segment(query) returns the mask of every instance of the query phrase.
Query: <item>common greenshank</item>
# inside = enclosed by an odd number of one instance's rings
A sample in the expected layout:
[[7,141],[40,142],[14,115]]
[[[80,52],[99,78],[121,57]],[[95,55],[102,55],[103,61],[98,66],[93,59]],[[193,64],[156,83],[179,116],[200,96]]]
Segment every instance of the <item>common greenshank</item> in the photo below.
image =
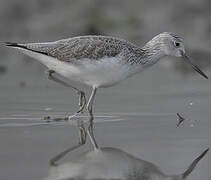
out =
[[[55,42],[35,43],[13,43],[7,42],[6,45],[20,50],[25,54],[36,59],[48,68],[48,74],[50,79],[72,88],[79,94],[79,105],[80,107],[77,114],[82,112],[86,105],[89,116],[89,125],[87,129],[88,134],[92,143],[96,149],[99,148],[94,137],[93,128],[93,122],[94,118],[93,113],[93,103],[98,88],[104,88],[112,86],[129,77],[151,66],[156,63],[165,56],[169,56],[182,57],[185,61],[191,65],[193,69],[203,76],[204,78],[208,79],[207,75],[200,70],[197,66],[193,64],[186,54],[182,38],[175,34],[170,32],[165,32],[156,36],[142,47],[137,46],[134,44],[122,39],[106,36],[83,36],[60,40]],[[79,89],[65,83],[52,75],[56,73],[68,79],[82,83],[92,87],[92,92],[87,103],[86,102],[85,93]],[[82,135],[87,134],[82,127],[81,129]],[[82,137],[83,141],[79,141],[79,146],[85,143]],[[73,116],[69,116],[70,119]]]

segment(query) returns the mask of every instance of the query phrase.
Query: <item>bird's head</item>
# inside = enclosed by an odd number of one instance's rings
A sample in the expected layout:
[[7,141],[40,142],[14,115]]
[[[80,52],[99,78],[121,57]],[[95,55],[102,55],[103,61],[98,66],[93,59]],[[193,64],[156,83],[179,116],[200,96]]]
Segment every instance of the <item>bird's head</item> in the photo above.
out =
[[161,52],[165,55],[177,57],[183,58],[184,60],[192,66],[192,68],[205,78],[208,79],[207,75],[200,70],[199,67],[194,64],[186,54],[185,51],[184,42],[182,38],[177,35],[170,32],[165,32],[156,36],[150,41],[147,44],[148,47],[152,46],[155,51],[157,50]]
[[185,52],[184,43],[183,44],[183,39],[177,35],[170,32],[165,32],[158,35],[153,38],[154,43],[158,43],[161,49],[164,53],[166,55],[178,57],[182,57],[182,52],[186,53]]

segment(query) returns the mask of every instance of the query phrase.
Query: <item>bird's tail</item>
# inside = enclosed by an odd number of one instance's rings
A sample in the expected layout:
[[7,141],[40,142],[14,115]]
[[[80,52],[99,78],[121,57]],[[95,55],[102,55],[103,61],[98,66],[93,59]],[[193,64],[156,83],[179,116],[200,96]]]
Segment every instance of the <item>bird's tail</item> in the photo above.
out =
[[4,43],[6,46],[17,47],[20,45],[18,43],[10,42],[5,42]]
[[20,48],[21,48],[29,50],[27,47],[28,46],[25,46],[22,44],[11,42],[4,42],[5,45],[9,47]]
[[20,44],[21,43],[8,42],[4,42],[4,44],[8,47],[17,48],[23,50],[27,50],[28,52],[23,51],[26,53],[24,54],[26,54],[33,57],[30,52],[38,53],[39,54],[48,55],[48,53],[45,53],[47,52],[40,50],[43,48],[39,49],[39,48],[40,47],[36,48],[38,46],[32,46],[33,44],[37,44],[36,43]]

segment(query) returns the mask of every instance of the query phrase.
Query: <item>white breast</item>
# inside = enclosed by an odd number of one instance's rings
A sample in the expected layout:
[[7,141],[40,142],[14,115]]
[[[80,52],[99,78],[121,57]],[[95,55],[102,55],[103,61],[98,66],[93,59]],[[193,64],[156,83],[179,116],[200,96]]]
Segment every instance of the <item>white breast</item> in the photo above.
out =
[[48,69],[53,70],[62,76],[63,76],[71,80],[79,82],[94,87],[108,87],[114,85],[124,79],[130,76],[138,71],[140,71],[140,67],[136,69],[136,66],[128,64],[123,61],[122,61],[120,57],[106,57],[100,60],[91,60],[87,59],[75,60],[75,63],[59,61],[58,59],[42,54],[23,49],[21,49],[22,52],[36,59],[47,67]]
[[116,84],[117,83],[133,74],[135,69],[132,69],[130,65],[126,64],[119,58],[111,57],[113,58],[104,58],[100,60],[97,61],[93,60],[89,60],[85,59],[80,61],[81,62],[80,67],[78,67],[80,74],[77,75],[82,78],[81,80],[86,84],[91,86],[100,87],[108,87]]
[[136,65],[131,65],[125,62],[119,57],[106,57],[99,60],[93,60],[87,59],[75,60],[75,62],[66,62],[60,61],[57,59],[46,55],[34,52],[24,49],[21,48],[21,51],[25,54],[36,59],[47,67],[48,69],[53,70],[62,76],[63,76],[71,80],[79,82],[94,87],[108,87],[114,85],[124,79],[125,79],[130,76],[139,71],[140,71],[141,67],[139,67]]

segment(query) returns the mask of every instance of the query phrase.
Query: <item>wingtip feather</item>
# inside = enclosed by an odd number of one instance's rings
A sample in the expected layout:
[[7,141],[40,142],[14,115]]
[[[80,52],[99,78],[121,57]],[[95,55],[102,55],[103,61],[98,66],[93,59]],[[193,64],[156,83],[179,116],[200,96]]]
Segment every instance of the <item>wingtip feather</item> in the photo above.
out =
[[18,47],[19,46],[18,43],[10,42],[4,42],[5,45],[11,47]]

